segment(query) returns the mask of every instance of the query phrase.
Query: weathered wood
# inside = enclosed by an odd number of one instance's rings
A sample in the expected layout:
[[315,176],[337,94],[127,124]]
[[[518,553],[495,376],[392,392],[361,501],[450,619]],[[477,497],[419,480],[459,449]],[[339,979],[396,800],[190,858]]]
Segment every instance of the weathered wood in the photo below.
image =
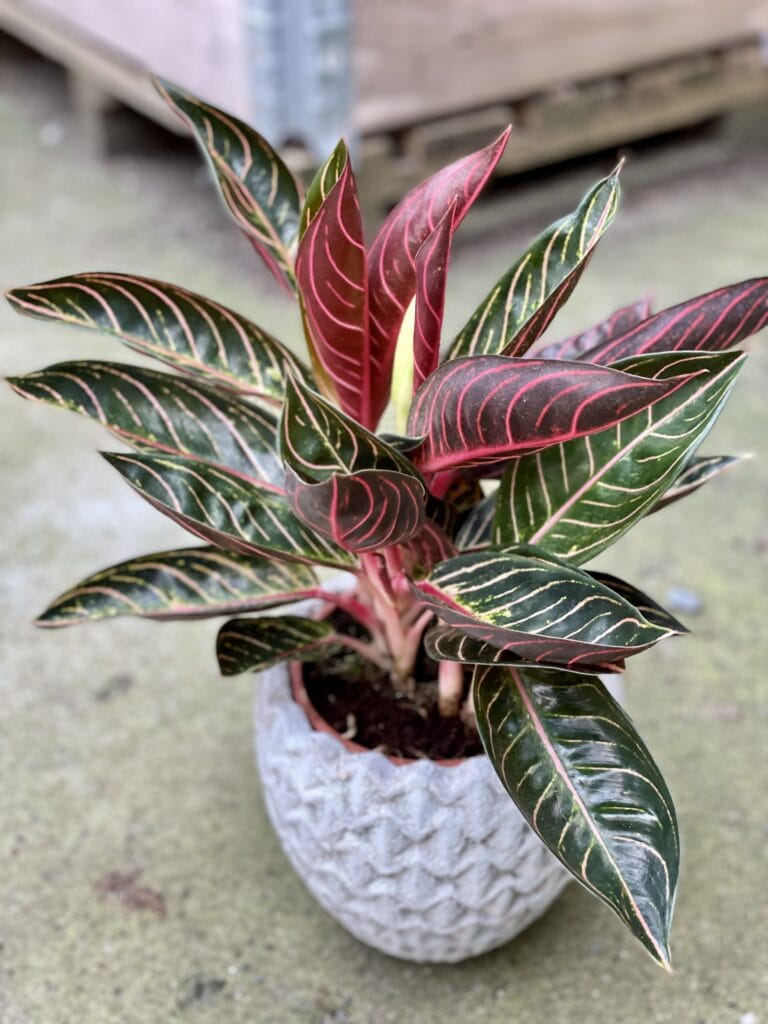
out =
[[418,0],[356,0],[354,65],[357,96],[354,113],[356,127],[364,134],[411,125],[432,118],[518,98],[575,81],[605,77],[681,55],[721,46],[768,31],[768,0],[546,0]]

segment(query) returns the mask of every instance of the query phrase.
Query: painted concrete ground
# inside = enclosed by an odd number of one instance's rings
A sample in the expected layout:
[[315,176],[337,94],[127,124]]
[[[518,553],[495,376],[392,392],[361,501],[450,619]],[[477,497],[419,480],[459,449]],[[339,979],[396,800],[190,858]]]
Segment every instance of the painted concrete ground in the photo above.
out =
[[[212,656],[216,624],[159,626],[130,620],[51,634],[35,631],[29,622],[50,597],[90,570],[135,554],[184,542],[177,530],[139,502],[95,453],[112,443],[92,424],[0,394],[0,604],[0,852],[0,1024],[220,1024],[424,1024],[455,1019],[467,1024],[609,1021],[619,1024],[766,1024],[768,1018],[766,863],[768,828],[765,757],[768,594],[768,355],[763,338],[707,448],[711,453],[753,451],[756,457],[701,494],[647,521],[601,561],[663,600],[675,587],[695,590],[702,610],[686,618],[695,635],[641,657],[629,680],[628,707],[669,778],[685,834],[683,877],[673,932],[674,975],[656,969],[613,917],[574,884],[543,920],[506,948],[455,968],[417,967],[385,958],[354,942],[316,905],[292,874],[268,826],[252,766],[249,679],[220,680]],[[298,324],[227,224],[195,165],[183,153],[125,155],[100,164],[78,158],[56,75],[35,76],[5,65],[0,96],[0,283],[4,287],[83,269],[138,271],[210,292],[285,337],[298,337]],[[724,283],[768,272],[768,155],[757,115],[738,135],[634,162],[620,218],[557,326],[565,333],[650,290],[661,305]],[[529,189],[482,207],[455,254],[449,316],[454,327],[535,229],[576,201],[590,177],[578,170],[544,196]],[[81,356],[127,357],[109,342],[19,319],[0,309],[0,367],[6,375]],[[534,226],[525,212],[537,208],[544,218]]]

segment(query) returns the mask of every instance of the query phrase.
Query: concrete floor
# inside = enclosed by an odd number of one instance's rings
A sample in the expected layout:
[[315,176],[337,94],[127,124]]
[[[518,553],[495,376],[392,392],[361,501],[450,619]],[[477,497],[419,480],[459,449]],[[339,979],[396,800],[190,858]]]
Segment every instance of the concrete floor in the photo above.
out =
[[[656,969],[610,913],[573,884],[546,917],[505,949],[455,967],[419,967],[390,960],[358,944],[317,907],[287,865],[265,819],[251,754],[250,681],[219,679],[212,652],[217,623],[161,626],[129,620],[55,633],[36,632],[30,621],[51,597],[88,572],[121,558],[185,542],[178,531],[135,497],[94,452],[115,444],[94,425],[0,392],[1,695],[0,700],[0,1024],[220,1024],[427,1024],[454,1019],[466,1024],[609,1021],[613,1024],[768,1024],[766,861],[768,826],[765,759],[768,592],[768,411],[768,351],[762,338],[711,441],[710,453],[753,451],[757,457],[700,494],[647,521],[601,560],[662,600],[676,586],[696,590],[703,610],[687,620],[695,635],[644,655],[629,673],[628,707],[670,780],[685,836],[683,875],[673,934],[674,975]],[[205,177],[184,151],[123,154],[100,164],[79,156],[57,73],[7,59],[2,66],[0,102],[0,285],[5,287],[90,268],[141,272],[211,293],[286,338],[298,337],[298,324],[211,197]],[[623,211],[557,325],[564,334],[649,291],[662,305],[728,282],[768,273],[768,163],[763,110],[727,134],[638,157],[630,167]],[[449,319],[456,327],[534,230],[574,204],[596,166],[568,174],[542,194],[528,188],[494,198],[467,227],[453,263]],[[113,343],[23,320],[1,309],[0,370],[14,374],[76,356],[131,357]],[[135,874],[127,899],[104,892]]]

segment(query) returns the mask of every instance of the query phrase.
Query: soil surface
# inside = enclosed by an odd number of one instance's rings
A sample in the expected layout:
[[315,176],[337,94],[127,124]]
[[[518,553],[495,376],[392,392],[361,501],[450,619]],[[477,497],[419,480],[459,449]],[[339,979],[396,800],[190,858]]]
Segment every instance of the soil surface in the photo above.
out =
[[[462,758],[482,753],[483,749],[476,731],[467,727],[459,716],[444,717],[439,714],[437,704],[436,665],[423,654],[416,665],[417,683],[413,693],[395,687],[387,675],[371,663],[354,657],[337,659],[332,662],[309,663],[304,666],[304,683],[310,701],[323,718],[343,736],[363,746],[396,757],[437,760]],[[339,631],[360,635],[362,630],[344,613],[335,613],[330,617]],[[465,697],[472,678],[467,674],[465,685]]]

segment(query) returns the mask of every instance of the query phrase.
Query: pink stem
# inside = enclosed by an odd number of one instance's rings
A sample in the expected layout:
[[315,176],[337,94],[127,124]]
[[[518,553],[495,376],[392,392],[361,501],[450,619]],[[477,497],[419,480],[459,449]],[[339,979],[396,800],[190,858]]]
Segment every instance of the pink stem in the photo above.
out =
[[463,691],[463,665],[458,662],[440,661],[438,669],[438,708],[442,717],[450,717],[458,714],[461,706]]

